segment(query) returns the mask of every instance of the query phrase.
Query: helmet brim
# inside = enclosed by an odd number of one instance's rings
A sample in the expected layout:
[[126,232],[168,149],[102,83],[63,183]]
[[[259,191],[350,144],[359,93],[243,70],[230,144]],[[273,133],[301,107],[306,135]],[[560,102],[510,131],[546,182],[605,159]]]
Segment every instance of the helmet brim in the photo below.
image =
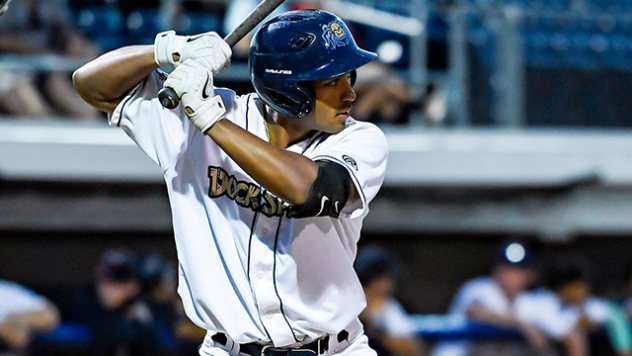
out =
[[363,49],[357,48],[354,53],[349,55],[349,57],[344,60],[344,63],[333,63],[337,60],[334,59],[317,70],[311,73],[310,78],[305,80],[322,80],[340,76],[350,72],[377,58],[377,54]]

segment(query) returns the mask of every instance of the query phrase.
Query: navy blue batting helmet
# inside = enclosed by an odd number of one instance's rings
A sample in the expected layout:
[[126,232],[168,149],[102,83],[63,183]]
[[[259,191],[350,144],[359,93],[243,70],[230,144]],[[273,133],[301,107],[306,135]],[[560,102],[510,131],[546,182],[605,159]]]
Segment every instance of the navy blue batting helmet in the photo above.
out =
[[301,82],[333,78],[353,71],[376,57],[375,53],[363,50],[358,47],[345,23],[336,15],[320,10],[299,10],[284,13],[273,18],[261,26],[252,40],[249,57],[249,67],[252,82],[256,91],[265,103],[284,116],[292,118],[303,118],[313,110],[315,100],[313,92]]

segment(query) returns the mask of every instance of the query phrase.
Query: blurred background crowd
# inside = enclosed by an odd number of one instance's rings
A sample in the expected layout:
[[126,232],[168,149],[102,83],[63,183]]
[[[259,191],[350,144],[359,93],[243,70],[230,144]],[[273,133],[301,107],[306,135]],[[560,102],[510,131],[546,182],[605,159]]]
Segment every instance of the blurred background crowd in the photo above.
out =
[[[606,293],[596,293],[595,267],[582,252],[565,249],[549,254],[539,245],[520,239],[505,240],[490,251],[488,271],[465,281],[454,291],[445,314],[415,314],[408,312],[397,291],[408,283],[405,262],[400,260],[384,244],[364,243],[358,252],[355,267],[366,294],[367,306],[360,316],[373,348],[382,356],[534,355],[569,356],[607,355],[623,356],[632,354],[632,265],[617,279],[621,283]],[[90,267],[89,281],[72,288],[47,288],[37,291],[10,280],[0,279],[0,352],[4,355],[162,355],[169,356],[194,355],[206,332],[187,320],[177,293],[178,265],[159,253],[140,255],[125,247],[105,249]]]
[[[628,0],[287,0],[278,11],[316,7],[332,11],[347,21],[361,47],[377,52],[380,58],[359,70],[353,117],[380,125],[388,138],[391,153],[385,182],[365,222],[355,265],[367,296],[367,308],[361,316],[373,347],[383,356],[546,355],[632,355],[632,100],[632,2]],[[195,355],[204,332],[185,318],[177,293],[178,274],[168,202],[159,170],[120,132],[107,126],[107,116],[85,105],[72,87],[71,72],[99,54],[127,44],[152,44],[156,33],[170,28],[187,35],[214,30],[225,36],[258,4],[256,0],[13,0],[0,22],[0,355],[101,355],[105,356]],[[218,75],[216,83],[242,93],[250,92],[246,38],[235,47],[231,67]]]

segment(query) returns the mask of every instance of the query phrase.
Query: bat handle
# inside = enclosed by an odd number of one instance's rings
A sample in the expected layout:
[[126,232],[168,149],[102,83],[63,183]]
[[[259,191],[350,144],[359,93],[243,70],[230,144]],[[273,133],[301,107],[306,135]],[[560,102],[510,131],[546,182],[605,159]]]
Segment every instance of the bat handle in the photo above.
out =
[[[284,0],[262,0],[240,25],[231,31],[224,39],[229,46],[232,47],[244,37],[266,17],[274,11]],[[159,98],[160,102],[165,108],[172,109],[178,106],[180,99],[172,88],[164,87],[159,92]]]
[[164,108],[170,109],[174,109],[179,105],[180,99],[174,89],[167,87],[163,87],[158,94],[159,101]]

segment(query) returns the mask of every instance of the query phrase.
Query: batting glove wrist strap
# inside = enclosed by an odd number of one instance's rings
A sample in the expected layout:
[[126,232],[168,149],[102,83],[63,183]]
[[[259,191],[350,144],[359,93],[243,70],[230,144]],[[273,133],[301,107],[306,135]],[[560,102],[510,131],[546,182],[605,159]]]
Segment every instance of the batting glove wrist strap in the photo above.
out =
[[205,133],[218,121],[224,117],[226,109],[220,96],[214,94],[213,83],[213,75],[210,70],[197,60],[193,59],[184,62],[169,75],[168,79],[164,82],[164,86],[172,88],[180,98],[186,114],[193,125],[203,133]]
[[169,31],[161,32],[156,35],[154,45],[154,57],[155,61],[158,65],[162,67],[167,66],[175,66],[174,55],[174,50],[178,47],[180,43],[186,40],[185,37],[176,35],[176,32],[172,30]]
[[203,133],[206,133],[215,123],[223,118],[226,111],[223,101],[219,95],[215,95],[195,111],[189,114],[189,107],[184,107],[189,119],[195,127]]
[[161,66],[172,66],[176,68],[187,60],[191,59],[195,59],[216,74],[221,70],[230,66],[230,59],[232,51],[229,45],[215,32],[209,32],[194,36],[178,36],[173,30],[162,32],[157,34],[154,44],[154,55],[156,63]]
[[194,59],[216,74],[223,69],[230,67],[230,59],[232,51],[229,45],[215,32],[209,32],[189,37],[184,41],[178,44],[174,52],[175,66],[177,66],[187,60]]

